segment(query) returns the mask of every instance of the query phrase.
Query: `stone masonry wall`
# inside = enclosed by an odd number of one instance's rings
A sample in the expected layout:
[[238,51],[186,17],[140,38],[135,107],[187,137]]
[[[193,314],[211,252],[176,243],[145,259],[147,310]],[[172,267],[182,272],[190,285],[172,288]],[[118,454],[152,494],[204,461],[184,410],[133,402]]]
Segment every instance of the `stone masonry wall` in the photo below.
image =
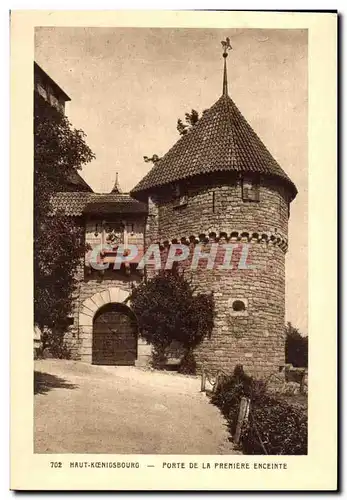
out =
[[175,200],[167,196],[163,196],[159,203],[159,228],[158,235],[160,240],[170,240],[177,237],[197,235],[211,231],[228,233],[232,230],[256,232],[269,232],[278,233],[287,238],[288,216],[288,201],[284,188],[269,181],[260,184],[259,202],[247,201],[242,201],[242,188],[240,179],[234,182],[228,185],[221,185],[217,183],[202,187],[192,183],[188,188],[188,205],[175,208]]
[[90,299],[94,294],[104,292],[115,287],[126,292],[130,293],[133,281],[139,281],[141,278],[134,273],[129,276],[125,276],[119,271],[109,270],[103,275],[94,274],[90,276],[84,273],[84,258],[76,274],[78,282],[74,295],[74,302],[73,323],[66,335],[65,339],[70,349],[72,359],[81,360],[82,347],[81,328],[79,324],[80,313],[83,312],[83,303],[86,299]]
[[[199,240],[204,242],[204,252],[208,253],[210,243],[216,241],[250,245],[248,262],[255,269],[237,269],[238,260],[232,270],[206,269],[203,265],[193,271],[184,263],[186,277],[191,278],[198,294],[213,292],[215,300],[215,325],[210,339],[206,338],[196,350],[196,358],[199,368],[202,364],[214,371],[221,368],[230,372],[238,364],[242,364],[249,373],[262,377],[275,372],[284,365],[285,287],[285,255],[287,246],[288,200],[284,187],[271,180],[261,180],[259,192],[259,202],[243,201],[241,180],[236,178],[223,184],[217,177],[204,183],[192,181],[187,188],[188,203],[179,207],[168,191],[162,191],[149,201],[149,214],[144,236],[146,248],[152,242],[161,242],[191,238],[193,248]],[[73,323],[66,337],[74,359],[83,359],[83,348],[79,320],[83,302],[97,293],[116,288],[130,293],[132,282],[142,279],[139,275],[124,276],[121,272],[108,271],[102,276],[84,274],[84,261],[78,271],[79,284],[75,294],[75,305]],[[244,301],[246,309],[238,312],[233,310],[232,304],[235,299]]]
[[[132,269],[130,275],[125,274],[124,269],[118,270],[113,269],[112,262],[107,270],[102,273],[84,265],[88,263],[88,252],[84,258],[82,258],[79,266],[76,272],[77,285],[73,297],[74,305],[72,319],[72,324],[65,336],[66,343],[68,344],[73,359],[79,360],[84,357],[88,358],[91,351],[92,327],[87,330],[90,335],[88,342],[82,337],[86,335],[87,328],[82,327],[86,325],[80,325],[80,314],[83,313],[83,303],[98,293],[102,293],[116,289],[129,293],[133,283],[141,280],[141,276]],[[143,216],[134,215],[120,216],[114,214],[107,217],[107,219],[123,222],[127,230],[127,242],[130,244],[137,244],[140,250],[143,246],[144,242],[144,233],[145,221]],[[104,218],[94,216],[84,221],[80,219],[79,223],[84,227],[85,233],[85,241],[92,248],[102,243],[102,222]],[[139,352],[142,348],[143,342],[139,338]],[[88,348],[88,357],[84,351]],[[105,262],[110,261],[106,258]]]
[[[241,179],[222,185],[217,181],[204,186],[191,184],[188,188],[188,205],[176,208],[174,199],[162,192],[157,201],[158,227],[157,239],[161,242],[188,239],[192,236],[196,238],[204,234],[206,238],[199,237],[205,242],[204,251],[208,252],[209,243],[205,244],[210,234],[210,243],[223,232],[227,242],[249,244],[249,261],[256,269],[237,269],[237,265],[231,270],[210,269],[199,268],[193,271],[185,270],[187,278],[191,278],[197,292],[206,293],[213,292],[215,300],[215,324],[211,337],[206,339],[196,350],[196,359],[199,367],[203,364],[211,370],[225,369],[229,372],[238,364],[242,364],[249,373],[262,377],[278,371],[285,361],[285,255],[287,247],[288,209],[288,198],[284,187],[271,180],[261,181],[259,192],[259,202],[243,201]],[[243,300],[247,310],[240,312],[233,311],[232,304],[234,299]]]
[[[197,288],[197,292],[204,293],[213,291],[215,302],[215,325],[210,339],[206,338],[196,351],[196,359],[199,365],[203,364],[208,368],[214,370],[222,368],[230,373],[237,364],[242,364],[248,373],[255,375],[263,376],[277,371],[285,362],[285,339],[284,335],[285,317],[285,291],[284,252],[277,246],[266,242],[251,244],[249,248],[249,262],[256,269],[239,269],[225,270],[198,270],[191,273],[192,283]],[[234,300],[242,300],[246,306],[246,311],[237,312],[233,311],[232,304]]]

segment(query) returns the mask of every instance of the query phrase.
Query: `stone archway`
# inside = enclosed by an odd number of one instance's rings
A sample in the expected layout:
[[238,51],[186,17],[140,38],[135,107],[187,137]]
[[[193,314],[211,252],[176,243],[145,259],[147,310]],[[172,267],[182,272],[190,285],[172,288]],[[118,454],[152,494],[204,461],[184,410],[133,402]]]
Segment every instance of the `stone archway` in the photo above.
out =
[[126,291],[117,287],[110,287],[109,289],[96,293],[82,303],[79,316],[79,337],[81,342],[80,351],[80,358],[82,362],[92,363],[93,324],[94,316],[99,309],[104,306],[111,303],[124,303],[129,296],[129,292]]
[[[129,292],[118,287],[110,287],[87,298],[81,305],[79,317],[80,361],[92,364],[93,329],[93,323],[94,317],[98,310],[104,306],[111,303],[119,303],[123,304],[129,296]],[[147,366],[151,357],[151,346],[138,336],[137,360],[135,364],[137,366]]]

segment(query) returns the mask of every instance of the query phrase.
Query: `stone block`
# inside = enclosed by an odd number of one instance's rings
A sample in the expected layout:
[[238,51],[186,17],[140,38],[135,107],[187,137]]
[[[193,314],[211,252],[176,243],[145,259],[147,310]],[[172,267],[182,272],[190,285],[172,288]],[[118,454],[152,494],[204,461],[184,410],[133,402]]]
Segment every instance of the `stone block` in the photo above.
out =
[[83,307],[85,307],[90,310],[91,310],[92,313],[95,313],[98,308],[98,307],[94,301],[89,298],[83,302]]
[[81,339],[86,338],[92,336],[93,332],[93,327],[91,326],[81,326],[80,329],[80,333],[79,335]]
[[92,347],[90,346],[86,346],[85,347],[84,342],[80,349],[80,353],[82,358],[86,356],[92,356]]
[[151,355],[152,347],[150,344],[140,344],[142,345],[138,345],[138,356],[140,356],[147,355],[147,356]]
[[105,304],[111,303],[110,302],[110,296],[108,288],[107,290],[105,290],[100,294]]
[[95,293],[91,298],[92,301],[96,304],[97,308],[98,309],[102,307],[105,303],[101,295],[101,293]]
[[80,313],[79,316],[79,323],[80,327],[83,326],[92,326],[93,324],[93,318],[89,315],[85,315],[87,314]]
[[125,290],[121,289],[120,288],[118,294],[119,302],[123,303],[121,302],[123,302],[128,298],[129,294],[129,292]]
[[138,346],[143,345],[148,345],[147,341],[144,339],[140,337],[138,337]]
[[92,335],[89,335],[89,336],[82,339],[82,345],[80,349],[80,352],[84,351],[82,350],[85,349],[92,349],[93,339]]
[[119,288],[117,287],[112,287],[110,288],[109,289],[109,293],[111,302],[115,303],[120,302],[119,297]]
[[145,367],[150,366],[151,359],[151,355],[140,355],[135,362],[135,366],[138,367]]
[[91,317],[92,318],[93,318],[95,313],[88,308],[87,308],[83,306],[82,306],[80,310],[80,313]]
[[82,354],[80,351],[80,360],[83,362],[90,363],[91,365],[92,361],[92,350],[90,349],[87,353],[87,351]]

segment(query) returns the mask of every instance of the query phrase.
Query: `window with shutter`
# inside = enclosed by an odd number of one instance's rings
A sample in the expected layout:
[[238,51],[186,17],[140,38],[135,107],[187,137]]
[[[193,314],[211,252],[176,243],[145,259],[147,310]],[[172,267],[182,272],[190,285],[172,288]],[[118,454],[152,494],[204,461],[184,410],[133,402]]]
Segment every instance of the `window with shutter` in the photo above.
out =
[[243,201],[253,201],[258,202],[259,200],[259,180],[251,178],[243,178],[242,183],[242,195]]
[[174,208],[177,208],[185,206],[188,204],[188,195],[186,191],[182,189],[182,187],[177,184],[175,187],[174,202]]

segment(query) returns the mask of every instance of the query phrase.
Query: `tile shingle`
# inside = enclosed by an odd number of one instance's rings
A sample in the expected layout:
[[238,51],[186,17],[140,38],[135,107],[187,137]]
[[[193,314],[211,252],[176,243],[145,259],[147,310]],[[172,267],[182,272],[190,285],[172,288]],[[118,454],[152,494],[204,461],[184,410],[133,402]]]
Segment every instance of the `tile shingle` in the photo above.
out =
[[141,213],[145,214],[147,211],[147,206],[143,203],[139,202],[126,193],[106,194],[102,194],[83,192],[59,192],[54,195],[51,200],[52,211],[52,215],[60,211],[69,216],[80,216],[86,213]]

